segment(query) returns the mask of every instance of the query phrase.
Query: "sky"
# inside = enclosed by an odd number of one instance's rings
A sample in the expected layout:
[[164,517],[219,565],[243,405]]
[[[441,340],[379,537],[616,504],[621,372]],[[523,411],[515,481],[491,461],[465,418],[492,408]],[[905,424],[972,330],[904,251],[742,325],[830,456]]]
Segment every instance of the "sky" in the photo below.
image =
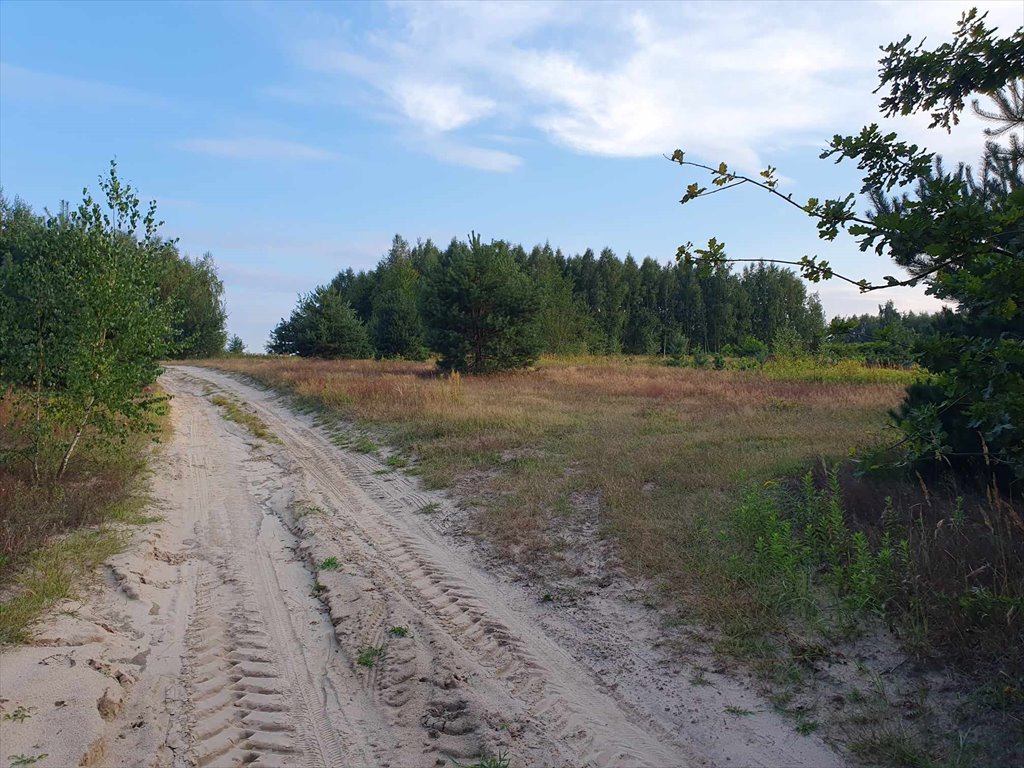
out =
[[[212,252],[225,286],[230,330],[258,351],[301,293],[330,280],[340,269],[373,269],[397,232],[410,241],[431,238],[441,246],[472,231],[529,246],[547,241],[571,255],[590,247],[668,263],[681,243],[720,238],[733,258],[828,258],[839,273],[874,279],[896,272],[887,258],[862,254],[850,238],[821,242],[810,218],[757,189],[745,188],[679,206],[686,185],[703,177],[664,158],[680,147],[690,159],[755,173],[771,163],[795,199],[833,196],[860,189],[856,168],[817,159],[829,139],[876,121],[951,160],[976,161],[983,147],[982,125],[969,117],[948,136],[920,116],[883,120],[877,112],[877,48],[910,34],[932,47],[949,38],[960,13],[977,3],[1005,35],[1024,23],[1024,2],[933,2],[493,3],[19,2],[0,2],[0,186],[38,209],[56,209],[62,199],[77,202],[116,157],[121,175],[157,204],[164,232],[192,257]],[[937,308],[921,288],[862,295],[853,286],[834,282],[815,285],[828,315],[872,312],[888,297],[906,311]]]

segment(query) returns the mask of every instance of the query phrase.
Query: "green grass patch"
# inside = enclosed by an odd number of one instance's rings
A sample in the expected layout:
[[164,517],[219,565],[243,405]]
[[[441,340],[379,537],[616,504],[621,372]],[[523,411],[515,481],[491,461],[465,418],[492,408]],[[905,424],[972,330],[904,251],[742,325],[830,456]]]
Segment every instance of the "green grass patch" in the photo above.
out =
[[356,663],[361,666],[368,668],[372,668],[382,660],[386,651],[383,646],[371,646],[367,645],[360,648],[357,653]]
[[62,536],[34,551],[25,566],[8,585],[12,596],[0,604],[0,645],[22,643],[30,640],[32,623],[47,609],[59,601],[72,597],[82,586],[90,581],[97,566],[122,549],[126,539],[125,533],[106,527],[78,530]]
[[222,414],[225,419],[242,425],[254,436],[272,443],[281,443],[280,439],[272,433],[264,421],[255,413],[244,408],[237,400],[221,395],[215,395],[209,399],[213,404],[222,408]]

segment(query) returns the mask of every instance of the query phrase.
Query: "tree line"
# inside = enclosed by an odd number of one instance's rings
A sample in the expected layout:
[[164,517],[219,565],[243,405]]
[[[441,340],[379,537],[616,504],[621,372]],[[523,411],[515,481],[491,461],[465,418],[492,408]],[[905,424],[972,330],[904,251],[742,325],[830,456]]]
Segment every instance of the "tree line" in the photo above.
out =
[[194,259],[180,253],[175,242],[161,237],[154,202],[144,209],[134,189],[120,179],[114,162],[100,184],[102,199],[96,200],[86,189],[77,209],[63,203],[56,213],[37,214],[21,200],[0,197],[0,385],[0,393],[17,413],[13,424],[24,430],[24,439],[14,450],[31,457],[33,479],[40,481],[51,464],[59,480],[84,435],[116,435],[148,426],[148,414],[159,399],[147,390],[159,374],[158,360],[169,357],[206,357],[221,353],[226,345],[224,291],[211,255]]
[[692,351],[720,352],[757,345],[767,348],[783,337],[807,350],[818,349],[828,332],[821,304],[793,271],[768,264],[753,264],[736,273],[726,266],[707,274],[684,263],[661,264],[649,257],[639,262],[630,255],[621,260],[610,248],[570,256],[548,244],[527,248],[501,240],[485,242],[475,232],[465,240],[453,239],[443,251],[429,239],[412,245],[398,234],[375,270],[356,272],[348,268],[300,299],[292,313],[272,330],[268,352],[326,357],[400,357],[423,360],[430,351],[438,354],[443,369],[476,372],[529,365],[541,354],[685,354]]

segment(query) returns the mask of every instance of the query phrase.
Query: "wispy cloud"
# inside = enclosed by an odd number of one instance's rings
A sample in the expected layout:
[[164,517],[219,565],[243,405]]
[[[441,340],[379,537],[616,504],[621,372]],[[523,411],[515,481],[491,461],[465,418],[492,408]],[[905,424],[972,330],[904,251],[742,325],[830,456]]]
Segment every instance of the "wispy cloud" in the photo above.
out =
[[406,117],[431,131],[444,132],[455,130],[493,113],[496,105],[493,100],[469,94],[459,85],[441,82],[426,82],[415,79],[396,82],[392,87],[395,100]]
[[[393,3],[388,20],[375,30],[324,34],[326,24],[300,25],[291,42],[296,63],[317,78],[333,78],[338,92],[356,83],[370,88],[400,130],[451,136],[467,132],[536,135],[581,154],[621,157],[655,156],[679,147],[716,161],[725,158],[748,169],[759,166],[765,149],[819,143],[837,130],[853,130],[877,117],[875,87],[878,46],[909,33],[935,40],[947,38],[960,11],[974,3],[936,2],[851,4],[811,3],[572,4],[568,3],[431,3]],[[991,20],[1006,29],[1020,25],[1017,3],[981,3],[991,10]],[[467,155],[498,159],[493,150],[478,148],[471,152],[448,151],[442,157],[463,165]],[[927,136],[938,149],[967,146],[931,131]],[[469,163],[486,170],[509,170],[508,158],[498,162]],[[908,123],[906,129],[916,141],[924,132],[918,123]],[[480,142],[462,137],[455,148]],[[428,141],[426,151],[442,156]]]
[[440,160],[454,164],[485,171],[494,172],[509,172],[514,170],[522,164],[522,158],[511,153],[500,150],[469,145],[446,140],[428,142],[426,146],[430,154]]
[[91,105],[95,107],[132,106],[167,108],[173,106],[170,100],[138,89],[92,80],[69,77],[47,73],[3,62],[0,62],[0,94],[5,99],[41,101],[65,104],[70,103]]
[[322,148],[302,143],[275,139],[247,137],[234,137],[232,138],[197,138],[183,141],[178,143],[179,148],[197,153],[234,159],[259,160],[279,160],[324,161],[333,160],[339,157],[336,153]]

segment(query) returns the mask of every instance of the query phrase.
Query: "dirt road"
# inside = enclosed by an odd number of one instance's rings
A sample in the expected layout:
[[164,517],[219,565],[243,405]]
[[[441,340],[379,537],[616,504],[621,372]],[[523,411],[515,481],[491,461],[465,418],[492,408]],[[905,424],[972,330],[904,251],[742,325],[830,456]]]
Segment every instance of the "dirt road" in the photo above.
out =
[[[803,737],[744,686],[712,674],[713,686],[690,684],[686,667],[671,663],[656,649],[657,628],[641,608],[607,593],[566,612],[541,603],[536,594],[489,568],[481,547],[458,536],[460,513],[449,498],[421,490],[415,478],[386,470],[376,457],[341,450],[308,415],[297,414],[275,395],[211,370],[177,367],[167,370],[162,383],[173,396],[173,441],[163,449],[152,485],[162,521],[110,567],[108,581],[70,616],[56,616],[35,645],[4,655],[5,698],[36,708],[33,719],[5,727],[4,754],[46,752],[40,766],[79,764],[99,766],[396,766],[471,765],[488,756],[506,755],[511,766],[840,766],[836,753],[812,737]],[[226,420],[209,398],[218,393],[254,408],[278,441],[255,439],[244,427]],[[729,716],[728,710],[754,713],[749,717]]]

